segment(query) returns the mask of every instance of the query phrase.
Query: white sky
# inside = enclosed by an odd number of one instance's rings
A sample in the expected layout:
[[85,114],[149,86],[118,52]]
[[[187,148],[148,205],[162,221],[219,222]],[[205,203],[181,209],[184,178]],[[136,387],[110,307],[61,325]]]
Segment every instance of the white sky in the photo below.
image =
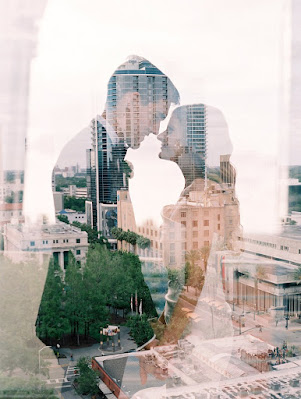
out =
[[76,0],[50,0],[41,27],[39,54],[34,62],[32,71],[28,167],[25,205],[28,216],[51,211],[51,194],[50,175],[60,151],[69,139],[89,124],[90,120],[103,110],[106,96],[106,84],[113,71],[131,54],[137,54],[148,59],[170,77],[181,94],[181,105],[202,102],[221,109],[228,123],[230,136],[234,150],[232,159],[238,171],[238,196],[241,204],[242,224],[248,230],[269,230],[274,227],[279,206],[278,173],[279,137],[282,136],[281,149],[285,148],[286,106],[283,94],[288,83],[283,77],[288,64],[287,37],[286,26],[289,0],[191,0],[187,2],[180,0],[154,0],[150,2],[132,0],[124,1]]

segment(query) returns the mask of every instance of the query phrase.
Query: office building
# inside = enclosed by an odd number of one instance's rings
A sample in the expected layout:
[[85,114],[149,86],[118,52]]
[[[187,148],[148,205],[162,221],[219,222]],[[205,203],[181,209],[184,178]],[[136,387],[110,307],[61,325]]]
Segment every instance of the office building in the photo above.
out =
[[190,185],[195,179],[201,178],[205,178],[206,174],[207,137],[206,126],[206,106],[203,104],[195,104],[177,108],[173,113],[169,123],[165,137],[164,145],[165,147],[163,150],[172,152],[169,159],[177,163],[181,169],[185,177],[186,185]]
[[301,266],[301,229],[299,225],[284,226],[282,232],[274,235],[268,234],[242,233],[238,234],[237,249],[243,252],[259,256],[260,257],[267,258],[283,262],[297,266]]
[[234,188],[236,179],[236,173],[235,169],[231,163],[230,162],[230,155],[228,154],[226,155],[220,155],[220,171],[221,183],[225,184],[230,187]]
[[151,133],[158,134],[160,123],[167,116],[170,105],[178,102],[178,94],[168,77],[152,64],[148,61],[141,57],[135,56],[130,56],[126,62],[119,66],[110,79],[108,85],[108,93],[105,117],[119,137],[129,146],[133,148],[137,148],[146,135]]
[[163,214],[163,224],[162,237],[164,260],[164,264],[174,268],[182,267],[185,263],[185,257],[188,252],[204,250],[206,248],[210,248],[215,234],[221,237],[225,247],[232,248],[238,230],[240,225],[239,204],[231,191],[225,192],[218,183],[209,182],[207,188],[200,189],[200,187],[205,182],[201,179],[194,182],[187,194],[179,200],[177,204],[164,207]]
[[128,189],[128,178],[131,171],[124,159],[128,147],[138,148],[145,135],[152,133],[158,133],[160,122],[167,116],[170,105],[178,102],[179,94],[166,75],[148,61],[141,57],[131,56],[126,62],[118,67],[109,80],[106,106],[102,116],[98,116],[91,121],[92,149],[87,151],[87,191],[90,204],[88,220],[91,218],[92,226],[106,233],[110,239],[110,226],[114,225],[114,211],[117,217],[117,191],[123,188]]
[[28,226],[21,224],[8,224],[4,226],[4,252],[11,252],[14,254],[20,254],[20,258],[22,258],[22,252],[33,252],[41,254],[51,254],[64,271],[68,265],[69,251],[71,251],[79,264],[83,264],[88,250],[88,242],[87,233],[82,231],[78,228],[58,221],[55,225]]

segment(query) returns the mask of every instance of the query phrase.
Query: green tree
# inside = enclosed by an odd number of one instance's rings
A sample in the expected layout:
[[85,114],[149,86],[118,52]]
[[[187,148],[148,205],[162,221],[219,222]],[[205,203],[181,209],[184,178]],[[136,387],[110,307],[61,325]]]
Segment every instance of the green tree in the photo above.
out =
[[295,270],[294,274],[294,278],[297,282],[297,284],[300,284],[301,282],[301,266],[297,266],[299,267]]
[[79,228],[83,231],[87,232],[88,236],[88,242],[91,244],[99,244],[104,245],[109,248],[109,244],[107,238],[104,237],[101,232],[94,229],[90,226],[88,224],[84,224],[76,221],[71,224]]
[[103,266],[107,260],[109,251],[104,247],[97,244],[96,248],[90,248],[88,252],[86,265],[83,271],[83,281],[82,288],[83,292],[82,305],[85,310],[83,316],[84,330],[84,334],[86,338],[89,336],[91,326],[103,327],[107,325],[108,321],[107,296],[108,298],[109,287],[107,284],[108,280],[104,270],[103,271],[101,265]]
[[67,325],[67,321],[64,314],[63,303],[63,291],[62,272],[60,268],[52,258],[49,263],[49,266],[43,294],[38,314],[36,331],[39,338],[44,339],[53,343],[53,340],[57,341],[63,338],[64,342],[64,335]]
[[116,227],[113,227],[111,231],[112,235],[119,241],[121,242],[125,241],[129,243],[135,247],[135,254],[136,252],[136,245],[140,248],[144,249],[150,246],[150,240],[147,238],[129,230],[125,231],[120,228]]
[[144,315],[136,315],[129,317],[127,325],[128,325],[130,329],[130,333],[133,338],[138,346],[140,346],[144,344],[150,340],[153,337],[154,333],[147,318],[147,315],[143,314]]
[[86,199],[84,198],[78,198],[66,196],[64,198],[64,205],[65,209],[71,209],[80,212],[85,212],[85,203]]
[[205,272],[207,270],[207,266],[210,253],[210,247],[208,246],[203,246],[199,251],[200,260],[202,260],[204,267]]
[[62,191],[62,188],[66,188],[70,185],[74,185],[77,187],[82,188],[87,186],[85,177],[73,176],[75,177],[64,177],[61,175],[56,175],[56,180],[55,178],[56,184],[56,191]]
[[69,220],[67,216],[65,215],[58,215],[57,218],[58,220],[67,224],[69,224]]
[[77,264],[74,257],[70,252],[69,257],[68,265],[65,276],[65,289],[66,293],[65,298],[65,304],[64,308],[66,317],[69,322],[72,334],[76,338],[78,347],[80,344],[80,326],[84,319],[84,314],[85,310],[83,306],[84,302],[83,293],[83,278],[82,273]]
[[97,394],[99,391],[98,385],[99,381],[99,374],[94,370],[89,367],[91,364],[91,360],[87,357],[81,357],[77,363],[77,367],[79,368],[79,376],[77,379],[78,387],[77,389],[80,394],[89,395],[87,394],[93,395]]

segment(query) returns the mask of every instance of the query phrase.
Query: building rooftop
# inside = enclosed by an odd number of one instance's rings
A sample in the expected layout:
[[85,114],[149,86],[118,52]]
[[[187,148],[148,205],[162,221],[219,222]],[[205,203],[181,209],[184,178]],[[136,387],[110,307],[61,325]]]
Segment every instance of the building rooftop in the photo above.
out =
[[78,228],[72,225],[67,224],[62,222],[57,222],[57,223],[50,225],[47,224],[31,225],[20,224],[16,225],[8,225],[9,228],[14,228],[20,232],[24,234],[39,233],[47,234],[51,235],[56,234],[72,234],[77,235],[81,233],[82,234],[87,235],[87,233],[82,231]]
[[164,387],[175,391],[211,383],[213,381],[223,381],[244,376],[259,375],[258,371],[240,359],[240,349],[243,348],[253,353],[268,352],[269,346],[255,337],[247,336],[239,336],[200,342],[194,344],[191,340],[180,340],[177,345],[172,345],[157,347],[147,351],[118,355],[97,357],[94,359],[105,372],[121,389],[126,396],[131,397],[140,391],[149,391],[154,394],[153,389]]

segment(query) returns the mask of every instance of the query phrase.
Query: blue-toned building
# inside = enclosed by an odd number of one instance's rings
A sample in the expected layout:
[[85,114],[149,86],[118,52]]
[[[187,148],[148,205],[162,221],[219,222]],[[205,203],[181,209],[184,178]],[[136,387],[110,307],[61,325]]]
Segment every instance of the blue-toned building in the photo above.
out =
[[[176,89],[168,77],[151,63],[143,58],[136,56],[130,56],[127,61],[118,67],[109,80],[106,106],[102,116],[97,116],[91,123],[92,149],[87,151],[87,182],[89,203],[87,212],[92,226],[104,232],[110,231],[109,227],[103,225],[107,219],[105,212],[109,205],[110,215],[114,214],[113,204],[117,204],[117,191],[123,188],[128,189],[128,178],[130,174],[130,168],[124,159],[128,147],[138,148],[145,136],[151,133],[158,134],[160,122],[166,118],[171,103],[179,103],[179,95]],[[110,226],[114,224],[112,217],[110,217]]]

